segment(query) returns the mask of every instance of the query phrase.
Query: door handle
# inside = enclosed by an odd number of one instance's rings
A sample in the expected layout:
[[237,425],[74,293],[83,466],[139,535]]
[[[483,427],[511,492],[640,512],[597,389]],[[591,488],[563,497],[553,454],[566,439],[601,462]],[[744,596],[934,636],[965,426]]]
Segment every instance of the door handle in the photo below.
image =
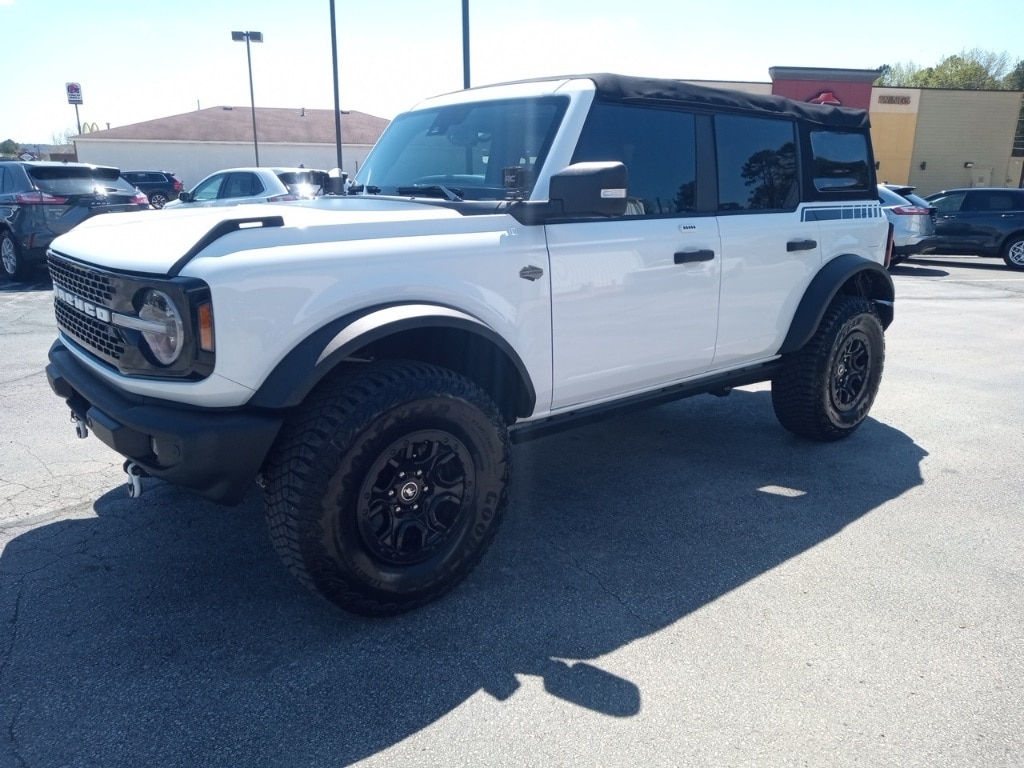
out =
[[714,251],[709,249],[701,249],[692,251],[676,252],[674,255],[674,263],[679,264],[709,261],[713,260],[715,255]]
[[815,249],[817,246],[817,242],[809,239],[803,240],[792,240],[787,242],[787,252],[790,252]]

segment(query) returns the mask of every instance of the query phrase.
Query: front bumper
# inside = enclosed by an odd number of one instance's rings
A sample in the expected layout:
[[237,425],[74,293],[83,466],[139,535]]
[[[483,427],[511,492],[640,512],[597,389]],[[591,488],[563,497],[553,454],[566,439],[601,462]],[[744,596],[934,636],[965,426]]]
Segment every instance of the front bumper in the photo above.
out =
[[77,361],[59,339],[51,346],[46,374],[52,390],[67,401],[72,411],[109,447],[140,465],[150,474],[172,484],[187,488],[202,497],[225,504],[238,504],[250,488],[282,425],[283,413],[241,409],[194,408],[177,403],[129,395],[108,385]]

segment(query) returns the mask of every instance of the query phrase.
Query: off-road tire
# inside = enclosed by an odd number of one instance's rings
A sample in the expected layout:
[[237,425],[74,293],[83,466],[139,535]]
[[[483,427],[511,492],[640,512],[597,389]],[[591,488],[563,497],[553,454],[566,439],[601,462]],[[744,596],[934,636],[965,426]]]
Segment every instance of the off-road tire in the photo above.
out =
[[290,571],[303,583],[336,605],[360,615],[394,615],[434,601],[464,579],[480,560],[496,534],[506,506],[511,468],[507,429],[491,399],[474,383],[447,369],[414,362],[387,362],[369,365],[317,387],[284,426],[264,469],[266,515],[273,545]]
[[1020,270],[1024,270],[1024,235],[1015,235],[1006,242],[1003,249],[1003,259],[1007,266],[1013,269]]
[[867,299],[854,296],[838,296],[826,311],[814,336],[803,348],[786,359],[782,370],[772,380],[772,401],[777,418],[786,429],[801,437],[822,442],[836,441],[852,434],[866,418],[878,391],[884,364],[884,331],[878,315]]

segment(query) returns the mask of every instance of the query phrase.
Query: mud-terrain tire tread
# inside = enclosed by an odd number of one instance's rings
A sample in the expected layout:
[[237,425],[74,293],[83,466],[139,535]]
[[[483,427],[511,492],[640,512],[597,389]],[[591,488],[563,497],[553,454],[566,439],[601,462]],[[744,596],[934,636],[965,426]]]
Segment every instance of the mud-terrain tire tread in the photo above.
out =
[[[775,414],[784,428],[801,437],[821,442],[829,442],[846,438],[856,430],[867,416],[880,384],[884,362],[884,332],[880,318],[868,299],[859,296],[839,295],[826,311],[812,339],[802,348],[788,357],[781,371],[773,378],[771,394]],[[869,376],[863,392],[858,398],[856,410],[849,414],[840,414],[830,407],[830,383],[835,372],[831,366],[840,347],[853,331],[861,332],[872,346]]]
[[[507,502],[511,466],[507,429],[490,397],[476,384],[447,369],[416,362],[390,361],[365,365],[351,373],[320,384],[285,424],[264,467],[264,492],[266,517],[272,544],[288,570],[304,585],[350,612],[370,616],[395,615],[432,602],[465,578],[485,554],[499,527]],[[321,501],[329,484],[347,454],[359,453],[361,433],[377,420],[402,404],[437,397],[456,398],[478,411],[499,443],[501,458],[491,482],[499,487],[493,514],[475,548],[455,564],[454,572],[441,574],[431,586],[408,598],[385,599],[344,571],[325,549],[327,534],[322,521],[327,513]]]

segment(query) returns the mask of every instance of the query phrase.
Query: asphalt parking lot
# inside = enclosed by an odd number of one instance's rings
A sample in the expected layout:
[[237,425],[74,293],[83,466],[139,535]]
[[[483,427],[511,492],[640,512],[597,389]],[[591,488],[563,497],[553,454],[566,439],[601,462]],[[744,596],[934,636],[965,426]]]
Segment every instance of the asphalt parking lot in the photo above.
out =
[[828,446],[801,442],[777,426],[766,387],[748,387],[725,398],[699,397],[517,446],[512,507],[497,541],[474,574],[444,601],[398,619],[366,620],[340,613],[292,581],[267,542],[257,493],[235,508],[220,508],[148,479],[142,499],[128,499],[118,458],[96,440],[77,441],[63,405],[49,390],[42,371],[54,331],[47,285],[0,289],[0,767],[56,766],[645,766],[1021,766],[1024,760],[1024,601],[1021,594],[1024,478],[1024,276],[995,260],[952,257],[910,261],[894,269],[898,300],[882,388],[870,419],[850,440]]

